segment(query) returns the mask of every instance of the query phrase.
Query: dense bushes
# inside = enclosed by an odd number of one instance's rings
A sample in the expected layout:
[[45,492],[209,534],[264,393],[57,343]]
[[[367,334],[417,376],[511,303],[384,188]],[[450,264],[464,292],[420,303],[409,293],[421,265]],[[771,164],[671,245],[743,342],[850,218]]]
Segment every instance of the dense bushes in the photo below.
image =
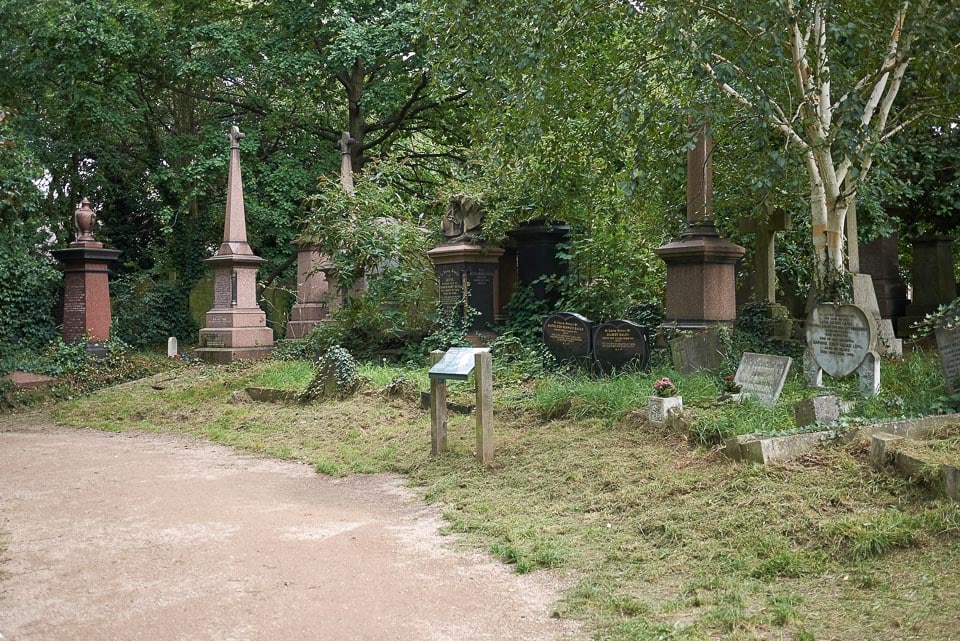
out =
[[146,274],[135,276],[128,276],[120,279],[111,285],[114,296],[114,320],[111,335],[136,348],[154,347],[165,344],[168,337],[173,336],[181,338],[196,336],[198,329],[189,312],[189,291],[176,281],[156,281]]

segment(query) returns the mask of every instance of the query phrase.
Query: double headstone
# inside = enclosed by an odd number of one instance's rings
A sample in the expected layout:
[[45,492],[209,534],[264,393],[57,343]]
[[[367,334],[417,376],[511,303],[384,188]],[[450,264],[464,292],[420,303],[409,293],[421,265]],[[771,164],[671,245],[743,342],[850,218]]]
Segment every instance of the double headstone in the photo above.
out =
[[649,328],[626,320],[614,320],[598,324],[576,313],[564,312],[546,317],[543,324],[543,339],[550,352],[562,363],[573,363],[586,368],[594,368],[603,373],[609,374],[629,366],[645,369],[649,361]]

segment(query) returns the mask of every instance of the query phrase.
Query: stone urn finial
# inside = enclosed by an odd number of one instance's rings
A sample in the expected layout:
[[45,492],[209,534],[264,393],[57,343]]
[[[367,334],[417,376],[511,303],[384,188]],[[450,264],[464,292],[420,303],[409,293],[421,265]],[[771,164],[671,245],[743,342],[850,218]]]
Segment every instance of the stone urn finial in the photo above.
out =
[[79,208],[75,210],[74,220],[77,234],[76,241],[79,242],[93,241],[95,240],[92,234],[92,227],[96,220],[96,213],[91,209],[89,200],[84,197]]

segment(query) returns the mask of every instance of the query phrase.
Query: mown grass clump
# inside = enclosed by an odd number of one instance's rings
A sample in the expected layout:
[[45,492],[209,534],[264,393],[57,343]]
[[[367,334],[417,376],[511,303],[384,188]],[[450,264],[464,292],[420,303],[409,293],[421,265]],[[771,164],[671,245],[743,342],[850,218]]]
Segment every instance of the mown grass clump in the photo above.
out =
[[[496,387],[495,463],[485,468],[474,461],[474,417],[451,414],[446,455],[430,457],[429,414],[411,397],[386,398],[383,387],[399,376],[410,376],[425,390],[425,375],[400,368],[361,368],[367,381],[355,399],[314,404],[272,404],[269,412],[232,394],[277,364],[197,366],[59,405],[55,417],[66,424],[111,429],[147,429],[186,432],[259,453],[303,461],[324,473],[395,472],[405,474],[428,501],[442,503],[449,533],[459,533],[466,544],[483,547],[521,572],[558,567],[575,583],[555,609],[557,615],[587,620],[595,640],[653,640],[892,639],[920,638],[943,641],[954,638],[953,614],[960,609],[960,593],[942,589],[953,582],[960,551],[960,505],[929,497],[916,482],[879,474],[869,466],[863,443],[822,448],[794,462],[765,467],[730,462],[706,447],[692,447],[686,435],[650,431],[634,410],[645,405],[653,380],[671,371],[623,374],[605,381],[579,377],[550,378]],[[785,419],[781,409],[717,403],[714,378],[677,377],[685,401],[701,424],[724,424],[713,432],[774,427]],[[787,385],[781,405],[808,392],[794,378]],[[540,417],[565,401],[570,407],[547,421]],[[459,392],[469,395],[469,381]]]

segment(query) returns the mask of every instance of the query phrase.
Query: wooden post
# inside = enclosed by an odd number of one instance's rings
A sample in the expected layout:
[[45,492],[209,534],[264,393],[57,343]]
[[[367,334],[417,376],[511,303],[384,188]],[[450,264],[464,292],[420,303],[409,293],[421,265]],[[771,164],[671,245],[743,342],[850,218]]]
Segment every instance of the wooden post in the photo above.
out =
[[493,393],[492,382],[492,355],[487,351],[475,354],[475,367],[474,372],[476,388],[476,416],[477,458],[481,464],[488,464],[493,462],[493,420],[492,397]]
[[[446,395],[446,382],[431,377],[430,382],[431,441],[431,454],[437,455],[447,451],[447,429],[448,421]],[[435,350],[430,353],[431,366],[440,361],[444,355],[444,350]]]

